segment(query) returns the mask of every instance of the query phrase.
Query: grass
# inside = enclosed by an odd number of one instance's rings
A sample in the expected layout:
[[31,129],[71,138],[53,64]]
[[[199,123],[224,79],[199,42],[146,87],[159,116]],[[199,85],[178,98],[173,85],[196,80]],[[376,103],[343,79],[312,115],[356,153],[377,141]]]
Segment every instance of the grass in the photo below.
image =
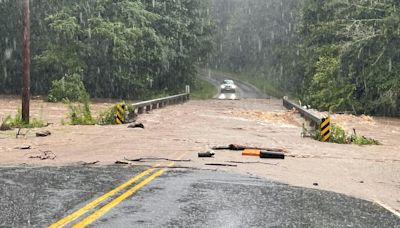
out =
[[202,100],[206,99],[210,99],[214,97],[218,92],[218,89],[211,83],[207,81],[201,79],[197,79],[196,83],[192,91],[191,90],[191,95],[190,95],[192,99],[202,99]]
[[0,126],[0,130],[10,130],[14,128],[40,128],[46,126],[43,121],[43,120],[35,118],[30,118],[30,119],[29,123],[25,123],[22,119],[21,111],[22,110],[18,109],[17,114],[13,117],[10,115],[6,117]]

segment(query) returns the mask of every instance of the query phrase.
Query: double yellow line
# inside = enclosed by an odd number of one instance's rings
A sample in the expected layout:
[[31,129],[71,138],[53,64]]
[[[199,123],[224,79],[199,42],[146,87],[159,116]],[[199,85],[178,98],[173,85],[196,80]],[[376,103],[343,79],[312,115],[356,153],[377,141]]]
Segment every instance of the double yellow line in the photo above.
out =
[[[157,169],[161,165],[158,164],[146,170],[107,193],[99,197],[71,214],[56,222],[49,226],[49,228],[58,228],[64,226],[85,214],[90,210],[96,207],[104,201],[108,199],[127,187],[148,175]],[[99,209],[95,211],[87,217],[72,227],[76,228],[85,227],[95,221],[113,208],[147,184],[153,180],[157,177],[163,174],[167,170],[163,169],[159,169],[159,170],[137,184],[116,198]],[[170,167],[176,162],[171,162],[166,166]],[[182,154],[178,159],[182,158],[183,156]]]

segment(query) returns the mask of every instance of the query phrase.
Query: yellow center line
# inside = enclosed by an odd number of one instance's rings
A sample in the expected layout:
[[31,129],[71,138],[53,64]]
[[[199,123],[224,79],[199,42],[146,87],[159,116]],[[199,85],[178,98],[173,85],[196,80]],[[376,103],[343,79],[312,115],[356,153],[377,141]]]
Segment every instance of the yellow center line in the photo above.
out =
[[[160,170],[153,174],[125,192],[115,199],[90,215],[80,222],[73,226],[73,228],[80,228],[85,227],[104,215],[105,214],[124,200],[132,195],[144,186],[150,182],[157,177],[163,174],[166,170],[164,169],[160,169]],[[176,162],[172,162],[167,165],[169,167],[173,166]],[[181,159],[184,155],[183,153],[182,155],[177,158],[176,160],[177,160]]]
[[92,209],[101,203],[105,200],[114,195],[125,188],[147,175],[156,169],[156,167],[160,165],[161,164],[158,164],[142,172],[136,176],[122,184],[116,188],[105,194],[99,197],[73,213],[60,220],[53,224],[48,227],[51,228],[61,227],[67,224],[86,213],[88,211]]

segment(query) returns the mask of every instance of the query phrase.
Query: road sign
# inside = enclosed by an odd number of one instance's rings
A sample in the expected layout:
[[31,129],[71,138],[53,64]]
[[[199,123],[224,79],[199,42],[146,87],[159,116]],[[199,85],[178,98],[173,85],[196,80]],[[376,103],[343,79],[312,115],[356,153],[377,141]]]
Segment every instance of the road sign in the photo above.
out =
[[322,140],[321,141],[325,142],[330,139],[331,133],[331,121],[330,117],[326,117],[328,118],[323,118],[320,125],[320,131],[321,129],[320,135],[322,136]]
[[125,104],[119,103],[117,103],[115,107],[116,107],[115,119],[115,123],[118,125],[125,123]]

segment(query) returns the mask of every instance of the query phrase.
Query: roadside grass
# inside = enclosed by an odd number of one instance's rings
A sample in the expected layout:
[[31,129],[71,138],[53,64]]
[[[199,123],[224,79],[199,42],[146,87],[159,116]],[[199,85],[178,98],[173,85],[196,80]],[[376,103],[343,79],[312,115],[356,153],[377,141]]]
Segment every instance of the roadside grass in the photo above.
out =
[[218,92],[218,89],[211,83],[207,81],[201,79],[197,79],[195,83],[195,85],[192,89],[190,96],[193,99],[197,99],[201,100],[210,99],[214,97]]
[[30,119],[29,123],[25,123],[22,119],[21,111],[19,108],[15,116],[13,117],[10,115],[7,116],[2,122],[0,126],[0,130],[10,130],[14,128],[40,128],[46,126],[46,125],[41,118],[37,119],[38,118],[30,118]]

